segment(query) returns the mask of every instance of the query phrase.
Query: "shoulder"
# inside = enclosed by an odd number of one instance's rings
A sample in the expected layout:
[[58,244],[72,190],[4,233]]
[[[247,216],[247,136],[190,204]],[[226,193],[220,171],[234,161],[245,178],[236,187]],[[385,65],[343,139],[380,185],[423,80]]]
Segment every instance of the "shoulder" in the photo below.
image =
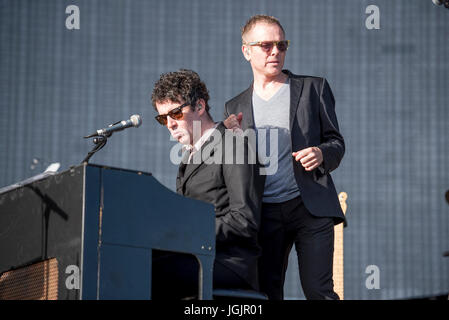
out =
[[252,94],[252,89],[253,85],[251,84],[249,88],[246,89],[234,97],[227,101],[226,101],[225,105],[227,106],[236,104],[238,103],[243,99],[247,98],[247,96]]
[[283,70],[284,73],[286,73],[291,81],[302,81],[305,83],[303,84],[308,84],[316,86],[321,86],[326,80],[325,78],[317,76],[304,75],[300,75],[294,74],[288,70]]
[[283,70],[289,77],[290,83],[294,85],[303,87],[306,91],[310,92],[314,92],[319,95],[327,92],[331,92],[330,86],[326,78],[318,76],[302,75],[298,75],[294,74],[287,70]]

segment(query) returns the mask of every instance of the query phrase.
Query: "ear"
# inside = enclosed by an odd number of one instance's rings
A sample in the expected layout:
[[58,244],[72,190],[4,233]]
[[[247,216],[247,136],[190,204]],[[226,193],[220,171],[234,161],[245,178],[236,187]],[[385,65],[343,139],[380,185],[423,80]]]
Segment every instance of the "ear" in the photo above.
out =
[[204,100],[205,99],[198,99],[196,103],[195,112],[196,110],[199,114],[200,115],[204,114],[206,111],[206,104]]
[[250,57],[251,57],[250,53],[250,49],[249,46],[243,45],[242,44],[241,50],[242,48],[242,52],[244,56],[247,61],[250,61]]

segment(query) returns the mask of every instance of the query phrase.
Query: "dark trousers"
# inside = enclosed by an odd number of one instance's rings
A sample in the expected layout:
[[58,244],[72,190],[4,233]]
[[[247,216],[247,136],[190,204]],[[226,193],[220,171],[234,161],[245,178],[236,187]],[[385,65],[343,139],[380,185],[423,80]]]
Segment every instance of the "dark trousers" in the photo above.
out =
[[338,295],[333,291],[333,282],[332,278],[333,270],[334,222],[332,218],[324,217],[315,217],[304,206],[301,197],[296,198],[282,203],[264,203],[262,207],[262,217],[259,241],[262,248],[262,255],[259,261],[259,278],[261,290],[267,294],[269,299],[280,300],[284,299],[283,290],[289,255],[291,248],[295,244],[298,260],[300,279],[303,290],[307,299],[339,299]]
[[[153,250],[152,279],[152,300],[165,299],[182,299],[189,298],[198,299],[198,284],[199,264],[196,258],[192,255]],[[215,260],[213,274],[213,288],[230,289],[249,289],[250,287],[243,279],[231,270]]]

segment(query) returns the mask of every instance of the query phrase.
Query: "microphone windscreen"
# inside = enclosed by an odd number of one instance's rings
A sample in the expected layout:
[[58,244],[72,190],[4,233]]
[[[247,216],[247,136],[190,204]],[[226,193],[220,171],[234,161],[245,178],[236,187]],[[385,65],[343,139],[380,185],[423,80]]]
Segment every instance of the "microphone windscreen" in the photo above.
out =
[[141,125],[142,121],[140,115],[135,114],[130,117],[130,119],[134,127],[139,127]]

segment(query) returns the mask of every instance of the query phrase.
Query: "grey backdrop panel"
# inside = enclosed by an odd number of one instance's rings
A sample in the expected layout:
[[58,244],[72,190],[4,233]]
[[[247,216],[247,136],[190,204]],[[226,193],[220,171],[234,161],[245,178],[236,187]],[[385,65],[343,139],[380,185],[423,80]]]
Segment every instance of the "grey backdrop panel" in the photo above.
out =
[[[155,113],[150,104],[151,89],[160,74],[183,67],[196,70],[207,83],[211,96],[212,116],[221,121],[224,102],[250,85],[251,71],[240,50],[240,28],[249,16],[259,13],[274,15],[280,19],[292,44],[287,54],[286,67],[295,73],[327,77],[337,101],[336,108],[341,130],[346,140],[347,150],[340,168],[333,173],[337,189],[348,193],[348,226],[345,230],[345,299],[394,299],[443,294],[449,292],[449,258],[442,258],[442,252],[449,249],[449,207],[444,200],[444,193],[449,187],[449,132],[448,98],[449,50],[448,46],[449,10],[433,5],[431,0],[361,1],[349,0],[265,1],[253,0],[239,1],[181,0],[159,1],[54,1],[9,0],[0,2],[0,185],[5,186],[36,174],[52,162],[60,162],[64,169],[79,163],[91,148],[91,142],[81,138],[97,129],[136,113],[143,117],[142,127],[115,134],[104,148],[90,162],[150,172],[167,187],[174,189],[177,166],[168,161],[170,151],[174,144],[167,131],[153,120]],[[297,263],[292,249],[285,290],[286,298],[300,299],[304,296],[298,285]],[[368,30],[365,26],[366,6],[376,4],[380,10],[380,30]],[[67,5],[76,4],[80,10],[80,30],[68,30],[65,25]],[[369,276],[365,271],[368,265],[376,265],[380,271],[380,289],[368,289],[364,283]],[[32,169],[32,158],[39,158],[39,163]]]

